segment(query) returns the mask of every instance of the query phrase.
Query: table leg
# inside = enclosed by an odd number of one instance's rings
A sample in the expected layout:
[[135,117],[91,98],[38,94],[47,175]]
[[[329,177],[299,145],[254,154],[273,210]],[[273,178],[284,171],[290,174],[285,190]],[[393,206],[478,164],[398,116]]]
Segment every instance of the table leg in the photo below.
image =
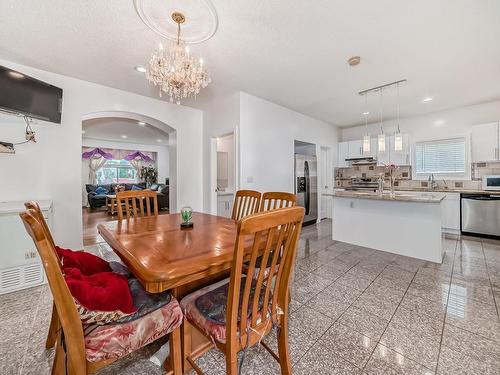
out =
[[111,198],[111,215],[114,215],[115,211],[115,204],[116,206],[115,198]]

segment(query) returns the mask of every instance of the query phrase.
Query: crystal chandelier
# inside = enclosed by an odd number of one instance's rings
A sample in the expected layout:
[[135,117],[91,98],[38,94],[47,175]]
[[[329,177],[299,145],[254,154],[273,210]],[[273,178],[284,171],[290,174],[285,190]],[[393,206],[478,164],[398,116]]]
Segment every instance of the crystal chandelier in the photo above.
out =
[[177,41],[167,50],[160,44],[157,50],[153,52],[146,74],[147,80],[159,88],[159,96],[162,97],[162,93],[166,93],[169,97],[171,102],[181,103],[181,99],[185,99],[189,97],[196,97],[199,93],[201,89],[207,87],[211,80],[206,68],[204,66],[202,58],[198,59],[191,55],[189,49],[180,38],[180,30],[181,26],[186,20],[184,15],[178,12],[174,12],[171,17],[177,24]]

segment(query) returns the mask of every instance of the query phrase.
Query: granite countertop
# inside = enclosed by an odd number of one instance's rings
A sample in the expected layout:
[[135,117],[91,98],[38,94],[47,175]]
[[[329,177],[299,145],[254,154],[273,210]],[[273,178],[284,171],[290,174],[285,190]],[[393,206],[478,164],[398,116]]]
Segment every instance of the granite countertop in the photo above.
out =
[[398,187],[400,188],[395,188],[395,191],[405,191],[426,192],[431,193],[435,192],[448,193],[459,193],[482,194],[494,194],[499,195],[500,191],[489,191],[477,189],[459,189],[455,188],[451,189],[435,188],[437,189],[421,188],[404,188]]
[[330,195],[336,197],[340,197],[362,199],[382,200],[387,201],[419,202],[422,203],[440,203],[446,196],[446,194],[440,193],[431,192],[424,194],[416,194],[401,192],[396,192],[395,196],[392,198],[389,192],[384,192],[383,194],[379,194],[374,192],[346,191],[341,191],[337,190],[332,193],[326,193],[322,195]]

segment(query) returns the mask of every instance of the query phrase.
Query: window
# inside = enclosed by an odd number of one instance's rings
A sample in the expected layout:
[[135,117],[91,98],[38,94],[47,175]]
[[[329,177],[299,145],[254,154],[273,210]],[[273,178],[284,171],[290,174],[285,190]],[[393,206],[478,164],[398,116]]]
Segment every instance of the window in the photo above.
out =
[[448,139],[425,142],[418,142],[416,145],[416,173],[419,174],[465,174],[466,147],[465,146],[466,142],[465,138],[456,138],[454,139]]
[[98,184],[123,183],[133,183],[138,182],[137,173],[135,169],[132,166],[129,161],[123,160],[108,160],[104,166],[97,172],[97,180]]

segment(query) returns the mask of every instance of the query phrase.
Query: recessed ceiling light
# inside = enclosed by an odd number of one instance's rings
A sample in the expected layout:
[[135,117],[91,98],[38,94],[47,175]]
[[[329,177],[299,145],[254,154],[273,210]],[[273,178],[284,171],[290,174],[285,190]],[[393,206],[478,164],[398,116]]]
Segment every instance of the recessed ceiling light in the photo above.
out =
[[426,102],[431,102],[433,99],[433,97],[426,97],[421,101]]
[[121,135],[121,138],[126,139],[127,137],[127,135]]
[[141,121],[137,123],[139,124],[137,125],[141,126],[145,126],[146,124],[146,123]]
[[360,56],[354,56],[348,59],[348,64],[351,66],[357,66],[360,62],[361,59]]
[[365,114],[365,116],[370,114],[371,113],[367,111],[362,113],[364,116]]
[[162,141],[162,139],[157,139],[157,142],[161,143]]
[[133,68],[138,72],[143,73],[147,72],[146,71],[146,68],[144,66],[138,65]]
[[26,77],[21,73],[14,71],[9,71],[8,74],[12,77],[17,79],[21,79]]

